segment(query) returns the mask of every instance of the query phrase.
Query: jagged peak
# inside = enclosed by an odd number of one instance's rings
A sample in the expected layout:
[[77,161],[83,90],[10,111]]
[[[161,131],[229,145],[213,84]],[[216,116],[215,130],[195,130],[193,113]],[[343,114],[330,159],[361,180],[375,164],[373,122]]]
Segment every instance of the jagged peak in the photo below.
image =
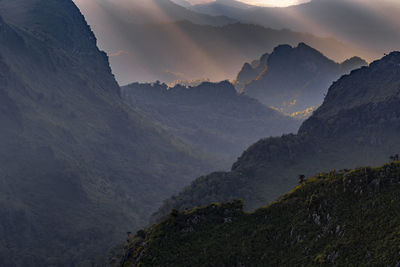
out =
[[333,116],[341,111],[350,109],[367,104],[376,104],[398,96],[400,92],[400,52],[396,51],[384,56],[383,58],[375,61],[369,65],[353,71],[348,75],[343,76],[330,87],[324,102],[321,106],[310,119],[314,117],[320,117]]
[[396,67],[400,67],[400,51],[394,51],[386,55],[381,59],[375,61],[370,64],[371,69],[386,67],[392,66]]
[[356,63],[354,62],[360,63],[360,62],[366,65],[368,64],[365,60],[360,57],[356,56],[354,56],[350,58],[345,60],[340,64],[344,65],[342,64],[352,63]]
[[287,44],[284,44],[280,45],[274,48],[273,53],[274,54],[280,53],[281,52],[285,52],[289,51],[293,49],[293,47]]
[[242,70],[243,71],[253,70],[253,68],[250,63],[247,62],[243,65]]

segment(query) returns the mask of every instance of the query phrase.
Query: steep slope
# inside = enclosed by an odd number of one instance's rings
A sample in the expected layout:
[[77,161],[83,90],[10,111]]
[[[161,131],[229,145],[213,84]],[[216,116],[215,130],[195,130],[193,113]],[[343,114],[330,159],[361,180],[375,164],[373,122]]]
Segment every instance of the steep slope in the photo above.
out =
[[[342,75],[350,73],[350,71],[367,65],[365,61],[359,58],[352,58],[340,64],[331,60],[315,49],[301,42],[297,47],[292,47],[288,45],[281,45],[275,48],[273,52],[268,56],[264,55],[260,60],[260,64],[256,68],[252,68],[254,78],[250,80],[243,79],[244,74],[243,71],[238,75],[238,85],[244,85],[242,92],[258,100],[267,106],[273,107],[282,112],[290,114],[297,114],[308,117],[322,102],[329,86]],[[246,72],[250,73],[249,65]]]
[[279,136],[285,133],[297,132],[300,122],[282,115],[277,112],[262,105],[257,101],[246,96],[238,94],[232,84],[226,81],[218,83],[203,83],[196,87],[187,88],[179,85],[169,89],[165,84],[131,84],[122,88],[122,97],[130,104],[157,122],[172,134],[189,144],[193,145],[197,149],[213,155],[222,160],[228,166],[238,157],[243,150],[261,138],[268,136]]
[[260,77],[260,75],[261,75],[268,70],[267,67],[269,55],[267,52],[266,54],[262,55],[260,59],[254,60],[250,63],[245,63],[240,71],[237,76],[235,82],[234,80],[235,88],[240,92],[244,89],[246,85]]
[[243,213],[243,204],[239,201],[223,204],[213,204],[209,206],[179,213],[175,211],[164,221],[143,231],[139,231],[136,236],[131,238],[125,247],[125,251],[121,266],[335,266],[359,265],[364,266],[395,266],[399,264],[400,185],[400,164],[397,162],[377,168],[362,168],[352,171],[344,171],[324,173],[310,179],[273,203],[252,213]]
[[248,9],[243,9],[230,5],[219,5],[217,1],[210,4],[198,5],[192,6],[191,9],[198,12],[215,15],[223,15],[248,23],[252,23],[276,29],[282,29],[287,28],[295,31],[308,32],[323,36],[329,36],[357,47],[361,56],[369,61],[379,57],[386,52],[399,49],[400,37],[400,24],[397,18],[400,11],[400,7],[397,0],[386,0],[378,2],[373,0],[339,0],[335,1],[325,0],[313,0],[299,5],[281,8],[255,7]]
[[[208,78],[212,81],[218,81],[235,78],[243,63],[253,59],[280,44],[285,43],[296,45],[300,42],[305,42],[318,49],[328,56],[340,61],[357,54],[358,50],[352,50],[346,45],[331,38],[319,38],[313,35],[294,32],[287,30],[275,30],[254,25],[249,25],[237,23],[228,25],[208,25],[194,20],[189,17],[179,17],[180,21],[176,21],[177,17],[170,13],[164,5],[158,6],[145,23],[136,22],[134,18],[141,17],[133,12],[138,9],[134,6],[135,1],[115,1],[115,8],[124,10],[116,13],[107,5],[100,5],[104,1],[86,0],[77,2],[91,25],[99,40],[99,46],[109,54],[112,68],[119,83],[123,85],[135,82],[152,82],[158,80],[165,82],[172,82],[176,80],[193,80],[203,78]],[[154,1],[139,1],[145,3],[149,2],[154,4]]]
[[151,212],[163,199],[190,181],[193,175],[203,173],[208,165],[192,151],[160,129],[152,125],[126,105],[121,99],[119,88],[111,72],[106,54],[97,50],[95,37],[72,1],[66,0],[1,0],[0,6],[0,224],[0,266],[71,266],[84,265],[108,249],[104,242],[111,243],[123,237],[125,229],[142,226]]
[[337,169],[350,168],[362,165],[376,165],[386,161],[389,156],[400,152],[400,143],[398,137],[400,126],[400,52],[394,52],[379,61],[373,63],[368,67],[353,71],[350,75],[344,76],[332,85],[322,106],[307,120],[302,125],[297,135],[289,135],[278,138],[270,138],[262,140],[250,147],[233,165],[231,172],[214,173],[196,180],[188,187],[178,195],[167,200],[155,217],[159,218],[166,214],[173,208],[182,209],[214,202],[226,201],[237,198],[244,199],[247,209],[254,209],[271,201],[295,185],[300,174],[310,176],[327,169]]

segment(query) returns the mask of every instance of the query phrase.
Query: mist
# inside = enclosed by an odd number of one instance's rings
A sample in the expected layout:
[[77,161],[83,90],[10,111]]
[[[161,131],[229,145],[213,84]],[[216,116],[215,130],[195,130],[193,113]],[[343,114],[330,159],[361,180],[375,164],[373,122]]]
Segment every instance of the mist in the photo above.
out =
[[[98,38],[99,47],[108,53],[113,71],[118,81],[122,85],[137,81],[144,82],[159,80],[166,82],[171,82],[176,80],[205,79],[216,81],[235,78],[243,63],[254,59],[271,50],[277,45],[284,43],[295,45],[300,42],[306,42],[336,61],[341,62],[352,56],[359,56],[369,61],[374,60],[390,50],[394,50],[400,42],[400,26],[395,13],[400,9],[399,5],[392,0],[381,1],[377,3],[373,1],[357,1],[342,0],[336,1],[318,0],[302,5],[283,8],[255,8],[238,12],[233,6],[225,9],[219,9],[220,14],[201,12],[191,7],[185,8],[167,0],[135,1],[121,0],[116,1],[102,0],[75,0]],[[286,29],[311,34],[325,38],[317,41],[315,37],[310,35],[300,36]],[[238,22],[255,24],[248,27],[238,26]],[[272,33],[270,28],[279,30]]]

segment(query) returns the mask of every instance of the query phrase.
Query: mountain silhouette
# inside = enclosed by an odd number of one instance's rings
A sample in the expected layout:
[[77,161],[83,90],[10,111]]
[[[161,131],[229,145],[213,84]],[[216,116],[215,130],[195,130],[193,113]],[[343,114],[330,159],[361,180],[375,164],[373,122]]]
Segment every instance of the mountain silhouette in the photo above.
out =
[[164,205],[153,218],[159,218],[165,216],[172,208],[183,209],[215,202],[221,202],[239,198],[244,200],[246,209],[253,209],[261,206],[273,200],[294,186],[297,182],[299,175],[310,176],[322,171],[327,170],[350,168],[358,166],[376,165],[387,161],[390,155],[396,154],[400,149],[400,143],[397,137],[400,126],[400,116],[399,112],[400,100],[400,52],[393,52],[380,60],[372,63],[369,67],[363,67],[344,76],[331,86],[323,103],[308,120],[303,123],[297,135],[286,135],[279,138],[269,138],[261,140],[246,150],[238,160],[234,163],[230,172],[218,172],[199,178],[179,194],[165,201]]
[[1,0],[0,5],[0,176],[0,266],[76,266],[89,265],[109,248],[109,244],[126,236],[125,230],[144,225],[152,212],[168,196],[190,181],[194,176],[216,167],[200,154],[174,138],[164,130],[155,126],[123,102],[120,93],[120,89],[111,72],[106,54],[97,48],[96,39],[77,7],[69,0]]
[[297,47],[292,47],[288,45],[281,45],[275,48],[273,52],[269,55],[263,55],[257,64],[253,69],[248,63],[239,74],[236,82],[241,92],[258,100],[267,106],[274,107],[282,112],[290,114],[298,114],[295,112],[300,112],[299,116],[301,117],[301,111],[310,111],[303,114],[306,117],[310,115],[310,112],[321,104],[330,85],[342,75],[367,64],[364,60],[354,57],[339,64],[327,58],[323,54],[311,47],[301,42]]
[[[240,23],[231,20],[218,23],[212,20],[216,17],[204,19],[202,15],[196,16],[183,7],[174,4],[167,0],[149,1],[108,1],[82,0],[77,2],[99,40],[99,46],[109,54],[112,68],[119,83],[125,85],[134,82],[152,82],[158,80],[169,83],[178,80],[210,79],[212,81],[233,80],[243,63],[251,60],[283,43],[294,45],[304,41],[337,61],[341,61],[358,54],[358,49],[352,49],[347,45],[330,38],[321,38],[310,34],[295,32],[288,30],[276,30],[255,25]],[[138,4],[143,3],[153,3],[146,13]]]
[[172,134],[187,143],[193,145],[196,149],[212,155],[216,158],[224,162],[226,166],[236,159],[244,149],[262,137],[271,136],[279,136],[285,133],[295,133],[298,129],[300,122],[291,118],[284,116],[279,113],[244,95],[239,95],[231,83],[226,81],[218,83],[205,82],[195,87],[186,87],[179,85],[169,89],[166,84],[144,84],[134,83],[122,88],[122,96],[127,102],[163,127]]
[[400,36],[399,25],[396,19],[400,11],[397,1],[391,0],[378,2],[371,0],[358,1],[348,0],[340,0],[336,1],[324,0],[313,0],[306,3],[282,8],[260,7],[255,6],[245,9],[239,8],[235,5],[235,1],[226,1],[221,5],[219,1],[192,6],[191,9],[197,12],[217,16],[223,15],[236,19],[241,22],[252,23],[276,29],[282,29],[287,28],[295,31],[308,32],[322,36],[330,36],[336,39],[352,45],[360,51],[358,55],[370,61],[382,56],[383,53],[398,49],[398,43],[400,43]]

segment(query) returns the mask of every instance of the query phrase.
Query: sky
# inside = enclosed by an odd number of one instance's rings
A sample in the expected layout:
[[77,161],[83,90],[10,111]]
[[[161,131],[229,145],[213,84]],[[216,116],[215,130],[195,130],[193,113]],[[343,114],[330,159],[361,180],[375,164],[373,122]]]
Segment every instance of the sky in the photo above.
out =
[[243,0],[240,2],[244,2],[250,4],[266,6],[278,6],[280,7],[287,6],[308,2],[307,0]]
[[[236,0],[242,2],[249,4],[264,6],[270,6],[281,7],[288,6],[307,2],[310,0]],[[187,1],[193,4],[197,4],[202,3],[211,2],[214,0],[189,0]]]

